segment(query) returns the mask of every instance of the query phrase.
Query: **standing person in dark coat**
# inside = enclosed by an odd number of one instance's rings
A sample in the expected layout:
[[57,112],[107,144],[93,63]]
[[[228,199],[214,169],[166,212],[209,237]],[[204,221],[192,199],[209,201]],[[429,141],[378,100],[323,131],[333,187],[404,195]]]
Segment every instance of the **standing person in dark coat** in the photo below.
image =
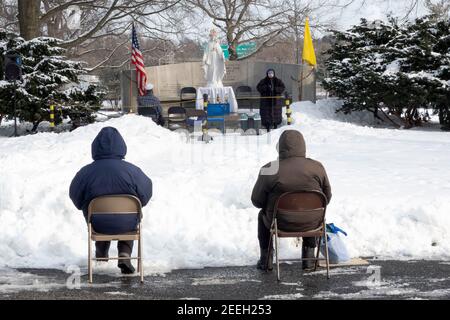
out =
[[[79,171],[71,182],[69,194],[76,208],[83,211],[84,216],[87,222],[88,207],[91,200],[97,197],[105,195],[126,194],[134,195],[140,199],[142,206],[145,206],[149,201],[152,195],[152,181],[136,166],[123,160],[127,151],[127,147],[122,137],[116,128],[110,127],[105,127],[99,133],[92,143],[91,147],[92,157],[95,160],[90,164],[85,166]],[[93,229],[101,233],[110,234],[128,232],[136,230],[137,224],[136,220],[132,222],[125,220],[120,220],[121,216],[116,216],[113,220],[97,221],[97,225],[93,225]],[[118,241],[118,251],[120,257],[130,257],[132,252],[133,245],[133,241]],[[109,241],[96,241],[96,258],[107,258],[110,245]],[[129,259],[120,259],[117,266],[121,269],[122,273],[133,273],[135,270]]]
[[[268,251],[270,238],[270,229],[273,218],[273,212],[276,201],[280,195],[286,192],[304,190],[314,190],[323,192],[329,202],[332,196],[330,184],[325,170],[321,163],[312,159],[306,158],[306,150],[304,138],[300,132],[295,130],[286,130],[281,134],[277,148],[279,152],[278,168],[272,163],[266,164],[261,170],[256,183],[253,189],[251,200],[255,207],[263,209],[259,212],[258,221],[258,236],[260,247],[260,259],[257,265],[257,269],[266,269],[265,264],[268,258],[269,269],[272,270],[272,254]],[[313,258],[317,239],[313,238],[303,238],[302,255],[306,258]],[[303,262],[303,269],[308,269],[314,266],[314,261],[307,260]],[[273,172],[272,168],[277,168],[276,172]]]
[[262,98],[260,103],[260,107],[261,123],[269,132],[271,128],[276,129],[278,125],[280,125],[282,121],[282,109],[283,103],[282,99],[271,98],[263,98],[266,97],[277,96],[282,94],[285,89],[285,85],[280,79],[275,76],[275,72],[273,69],[269,69],[266,74],[266,77],[259,82],[257,86],[257,90],[261,95]]

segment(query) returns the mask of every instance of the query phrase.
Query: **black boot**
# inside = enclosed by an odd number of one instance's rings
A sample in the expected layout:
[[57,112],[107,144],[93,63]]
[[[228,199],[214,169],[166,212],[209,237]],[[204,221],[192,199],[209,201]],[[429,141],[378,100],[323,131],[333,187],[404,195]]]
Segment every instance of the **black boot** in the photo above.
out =
[[273,268],[273,251],[269,252],[271,253],[269,254],[267,249],[260,249],[260,258],[257,263],[257,269],[265,271],[269,270],[270,272]]
[[[302,248],[302,259],[305,258],[315,258],[315,248],[306,246],[303,243]],[[315,265],[315,260],[303,260],[302,263],[302,269],[304,270],[313,269]]]
[[[121,259],[119,260],[118,261],[118,266],[121,270],[121,273],[126,274],[133,274],[135,271],[135,269],[131,263],[130,259]],[[120,252],[119,257],[130,257],[130,255],[126,253],[121,253]]]

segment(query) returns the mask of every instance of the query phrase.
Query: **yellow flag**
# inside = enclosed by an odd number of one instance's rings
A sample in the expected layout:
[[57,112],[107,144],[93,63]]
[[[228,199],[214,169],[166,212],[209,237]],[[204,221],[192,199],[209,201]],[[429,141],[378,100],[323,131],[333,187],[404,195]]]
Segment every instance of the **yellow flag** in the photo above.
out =
[[307,17],[305,24],[304,40],[303,49],[302,59],[310,64],[310,65],[315,66],[317,65],[316,58],[313,43],[309,26],[309,20]]

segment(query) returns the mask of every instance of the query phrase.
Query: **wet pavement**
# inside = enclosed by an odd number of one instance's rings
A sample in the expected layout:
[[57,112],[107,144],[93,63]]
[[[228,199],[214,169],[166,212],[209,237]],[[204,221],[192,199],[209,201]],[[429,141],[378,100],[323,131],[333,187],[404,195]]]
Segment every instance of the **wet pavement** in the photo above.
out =
[[331,279],[327,280],[324,268],[314,272],[302,272],[300,263],[281,264],[282,282],[277,282],[275,269],[271,272],[262,272],[251,266],[177,270],[161,275],[147,275],[143,284],[139,282],[139,276],[122,276],[118,274],[101,272],[94,273],[94,284],[88,285],[85,270],[81,270],[81,277],[77,277],[77,270],[68,272],[52,269],[0,269],[0,299],[186,299],[234,299],[238,300],[277,299],[450,299],[450,262],[440,261],[401,261],[368,259],[369,265],[335,267],[331,269]]

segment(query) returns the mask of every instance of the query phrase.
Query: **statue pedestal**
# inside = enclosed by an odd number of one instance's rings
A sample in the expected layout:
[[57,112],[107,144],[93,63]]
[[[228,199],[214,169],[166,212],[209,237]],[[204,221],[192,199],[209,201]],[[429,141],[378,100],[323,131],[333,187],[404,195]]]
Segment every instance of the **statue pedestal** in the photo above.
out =
[[196,109],[203,110],[203,94],[208,94],[208,98],[210,103],[216,103],[218,96],[220,103],[228,102],[230,105],[230,113],[237,113],[238,107],[237,101],[232,87],[228,87],[201,87],[197,88]]

